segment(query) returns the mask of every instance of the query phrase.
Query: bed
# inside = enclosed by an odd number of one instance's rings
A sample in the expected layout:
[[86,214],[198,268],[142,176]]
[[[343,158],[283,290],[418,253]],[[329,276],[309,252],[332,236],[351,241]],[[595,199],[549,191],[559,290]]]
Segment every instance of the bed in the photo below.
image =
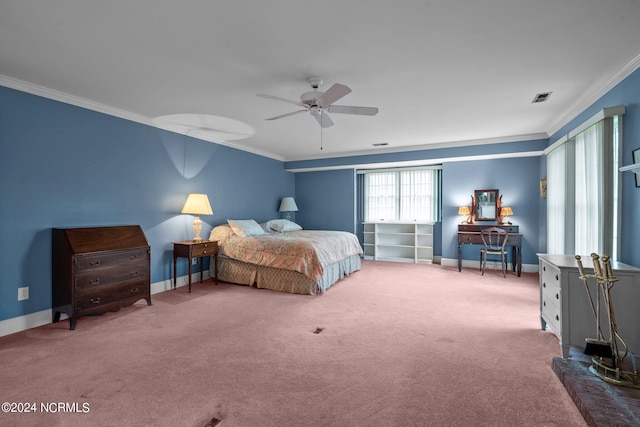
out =
[[360,269],[362,249],[355,234],[341,231],[305,230],[292,221],[278,219],[259,224],[253,220],[229,220],[227,224],[217,226],[211,231],[209,239],[218,241],[219,248],[218,261],[218,279],[226,282],[291,293],[314,295],[321,294],[342,278]]

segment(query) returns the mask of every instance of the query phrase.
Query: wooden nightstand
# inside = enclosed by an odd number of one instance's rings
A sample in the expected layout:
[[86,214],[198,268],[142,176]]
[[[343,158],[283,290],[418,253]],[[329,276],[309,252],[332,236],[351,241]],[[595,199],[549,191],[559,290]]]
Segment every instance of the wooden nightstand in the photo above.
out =
[[187,241],[174,242],[173,258],[174,266],[174,274],[173,287],[176,288],[177,278],[177,271],[176,266],[178,257],[188,258],[188,278],[189,294],[191,291],[192,259],[199,258],[200,276],[201,283],[203,279],[203,266],[202,257],[214,256],[214,278],[216,286],[218,282],[218,242],[214,241],[204,240],[200,242],[194,242],[190,240]]

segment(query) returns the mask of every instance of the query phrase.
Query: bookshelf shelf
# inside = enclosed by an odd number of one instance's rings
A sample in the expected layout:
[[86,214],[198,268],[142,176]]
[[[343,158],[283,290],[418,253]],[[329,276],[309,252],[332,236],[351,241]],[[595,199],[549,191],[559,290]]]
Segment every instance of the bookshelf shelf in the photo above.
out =
[[416,263],[433,263],[433,224],[429,223],[385,222],[365,222],[364,227],[364,243],[365,257],[376,260]]

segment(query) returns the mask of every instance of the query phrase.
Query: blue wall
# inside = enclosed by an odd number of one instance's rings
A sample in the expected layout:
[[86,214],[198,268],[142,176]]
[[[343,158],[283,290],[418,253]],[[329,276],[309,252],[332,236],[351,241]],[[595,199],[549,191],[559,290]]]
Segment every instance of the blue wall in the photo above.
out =
[[[515,214],[509,219],[514,225],[518,225],[523,236],[522,256],[524,264],[538,264],[536,253],[539,249],[538,231],[540,226],[539,196],[539,167],[541,156],[520,158],[455,162],[443,163],[442,237],[442,258],[457,259],[457,227],[461,219],[457,214],[459,206],[470,205],[475,189],[498,189],[504,206],[511,206]],[[479,245],[463,245],[463,259],[479,260]]]
[[[151,246],[151,282],[160,282],[172,278],[172,242],[192,238],[192,216],[178,214],[189,192],[208,193],[214,212],[212,216],[203,216],[203,236],[208,236],[212,226],[234,219],[253,218],[261,222],[280,216],[277,211],[281,196],[295,194],[295,175],[284,170],[282,162],[174,133],[6,88],[0,86],[0,255],[0,321],[51,308],[51,227],[63,227],[140,224]],[[17,302],[17,288],[30,286],[30,299]],[[186,261],[178,267],[178,276],[186,274]]]
[[296,192],[296,200],[299,210],[296,216],[297,223],[307,229],[341,230],[356,233],[356,175],[354,169],[298,173],[295,180]]
[[[436,224],[434,255],[450,259],[457,259],[457,228],[460,218],[457,214],[460,205],[470,205],[474,189],[499,189],[504,204],[513,207],[515,215],[510,220],[519,226],[523,235],[523,264],[537,264],[536,252],[539,252],[540,207],[539,182],[541,156],[509,159],[443,162],[442,179],[442,222]],[[306,228],[343,229],[356,233],[355,217],[354,192],[355,169],[315,172],[296,172],[296,200],[300,200],[297,221]],[[463,259],[479,260],[479,246],[463,246]]]

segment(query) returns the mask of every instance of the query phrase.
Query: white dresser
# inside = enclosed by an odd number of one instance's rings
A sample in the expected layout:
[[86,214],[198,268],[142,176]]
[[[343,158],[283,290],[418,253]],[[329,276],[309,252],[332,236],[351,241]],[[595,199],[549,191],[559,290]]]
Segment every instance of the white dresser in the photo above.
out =
[[[552,331],[559,339],[563,356],[567,357],[571,346],[584,350],[585,338],[597,338],[596,323],[584,284],[580,278],[575,257],[570,255],[557,255],[537,254],[539,258],[540,298],[540,308],[542,329]],[[618,279],[611,289],[611,294],[618,331],[629,347],[629,351],[640,355],[640,269],[623,263],[613,262],[611,264],[614,274]],[[591,256],[587,255],[580,258],[588,275],[593,273],[593,266]],[[595,300],[597,287],[594,279],[588,279],[591,293]],[[601,319],[608,320],[601,301]]]

